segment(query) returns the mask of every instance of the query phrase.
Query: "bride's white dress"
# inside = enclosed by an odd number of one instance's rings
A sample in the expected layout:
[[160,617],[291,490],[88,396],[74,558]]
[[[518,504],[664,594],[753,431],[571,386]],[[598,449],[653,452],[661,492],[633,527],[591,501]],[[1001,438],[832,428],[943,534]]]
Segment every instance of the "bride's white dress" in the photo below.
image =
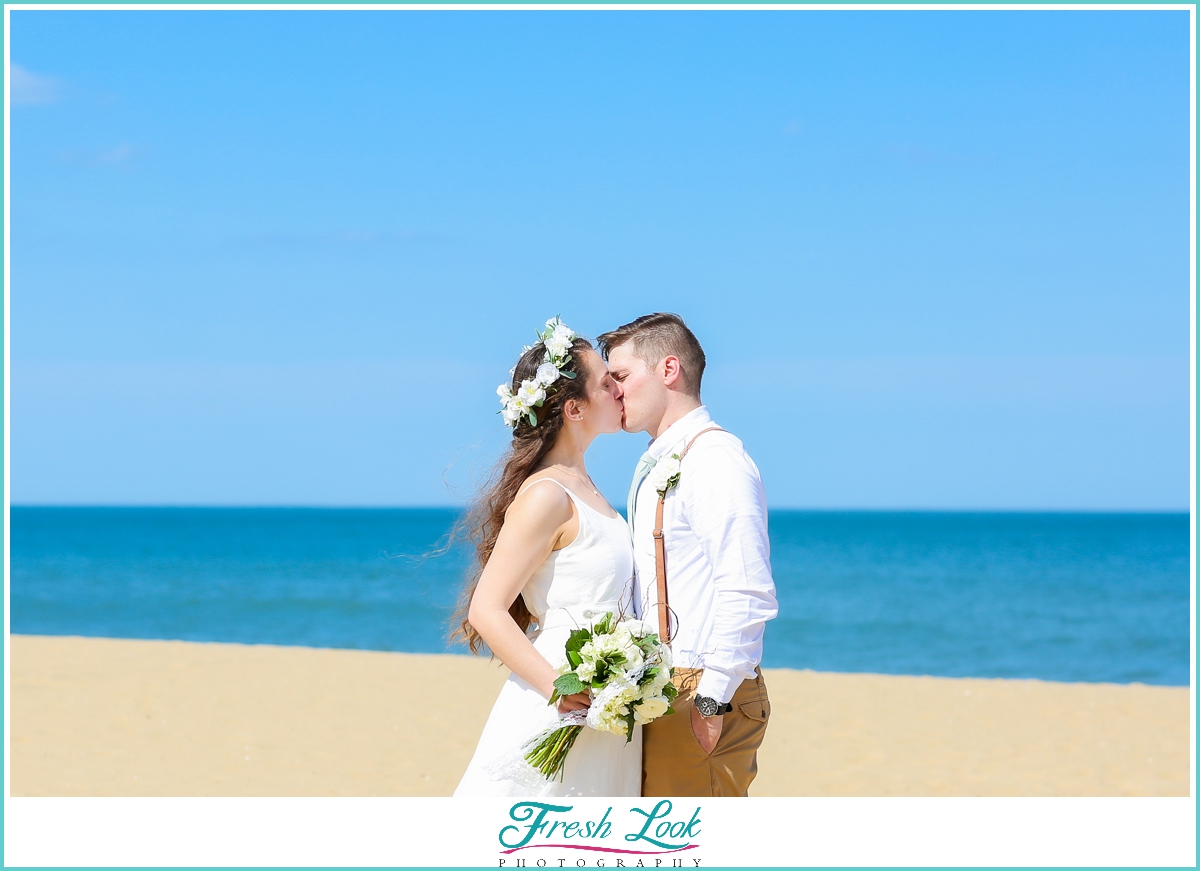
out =
[[[561,780],[548,781],[520,759],[522,745],[555,722],[558,713],[536,689],[515,674],[510,674],[501,690],[455,796],[639,796],[641,785],[642,726],[636,724],[631,742],[616,734],[584,728],[569,752]],[[530,578],[521,593],[539,628],[529,635],[535,648],[555,667],[565,662],[565,644],[572,629],[587,625],[607,611],[619,614],[623,602],[628,605],[634,568],[631,539],[624,517],[607,517],[584,503],[559,482],[546,477],[526,487],[548,480],[564,489],[577,507],[579,533],[570,544],[552,553]]]

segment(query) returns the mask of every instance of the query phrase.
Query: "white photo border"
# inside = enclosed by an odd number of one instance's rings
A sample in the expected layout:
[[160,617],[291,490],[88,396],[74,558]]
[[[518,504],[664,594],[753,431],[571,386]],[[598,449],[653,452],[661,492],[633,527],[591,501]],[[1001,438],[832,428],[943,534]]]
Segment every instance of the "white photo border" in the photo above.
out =
[[[227,3],[24,3],[4,5],[4,455],[3,459],[4,539],[4,865],[71,867],[254,867],[414,866],[501,867],[497,833],[506,823],[511,801],[438,798],[12,798],[10,774],[10,601],[11,411],[10,12],[15,11],[490,11],[890,11],[1188,11],[1190,15],[1190,587],[1191,591],[1190,796],[1177,798],[776,798],[677,800],[699,806],[706,825],[698,852],[704,867],[1123,866],[1196,867],[1196,387],[1196,4],[1072,3],[953,4],[923,3],[722,3],[650,4],[550,3],[279,4]],[[617,813],[655,801],[583,799],[571,801],[582,814],[613,806]],[[561,866],[557,855],[546,867],[572,867],[580,857],[574,855]],[[602,867],[589,855],[585,867]],[[690,855],[679,867],[694,867]],[[523,867],[539,867],[533,857]]]

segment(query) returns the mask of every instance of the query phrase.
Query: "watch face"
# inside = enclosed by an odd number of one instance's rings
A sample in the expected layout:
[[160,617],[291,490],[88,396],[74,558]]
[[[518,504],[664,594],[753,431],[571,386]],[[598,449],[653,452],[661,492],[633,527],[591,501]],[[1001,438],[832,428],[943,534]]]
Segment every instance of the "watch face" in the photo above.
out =
[[714,715],[718,707],[716,700],[705,697],[697,697],[696,701],[696,705],[701,715],[705,717],[710,717]]

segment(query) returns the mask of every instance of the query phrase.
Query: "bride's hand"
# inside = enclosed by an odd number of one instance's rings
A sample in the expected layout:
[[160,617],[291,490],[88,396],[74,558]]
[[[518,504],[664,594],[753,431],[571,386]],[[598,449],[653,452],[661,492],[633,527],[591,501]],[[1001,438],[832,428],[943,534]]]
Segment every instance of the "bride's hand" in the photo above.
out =
[[591,697],[589,692],[585,691],[576,694],[560,697],[557,704],[558,711],[561,713],[566,713],[577,710],[586,710],[590,707]]

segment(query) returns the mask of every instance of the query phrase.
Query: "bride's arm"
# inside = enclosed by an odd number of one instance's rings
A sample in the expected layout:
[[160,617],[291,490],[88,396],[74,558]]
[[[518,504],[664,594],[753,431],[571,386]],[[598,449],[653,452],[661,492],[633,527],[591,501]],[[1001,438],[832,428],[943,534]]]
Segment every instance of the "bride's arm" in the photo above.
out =
[[[546,560],[572,517],[572,505],[566,494],[557,486],[545,487],[535,486],[518,496],[509,507],[492,553],[477,583],[468,612],[468,620],[494,654],[515,674],[522,678],[549,700],[558,672],[536,649],[509,614],[510,607],[536,568]],[[563,711],[587,707],[587,694],[565,697],[558,706]]]

